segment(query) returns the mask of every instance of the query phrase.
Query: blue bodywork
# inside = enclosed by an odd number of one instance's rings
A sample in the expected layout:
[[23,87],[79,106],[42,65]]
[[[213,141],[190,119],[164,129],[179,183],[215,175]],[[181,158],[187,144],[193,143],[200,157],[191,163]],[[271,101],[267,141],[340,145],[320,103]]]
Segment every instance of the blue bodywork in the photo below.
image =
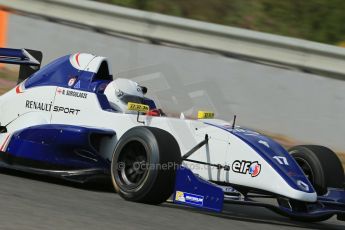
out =
[[[73,67],[69,59],[70,55],[66,55],[68,56],[61,57],[45,66],[39,71],[33,74],[25,83],[25,88],[30,88],[40,86],[56,86],[68,88],[74,88],[80,90],[87,91],[91,92],[94,88],[94,85],[91,84],[93,80],[95,73],[87,71],[81,71]],[[69,86],[68,81],[73,78],[76,79],[73,85]]]
[[196,207],[218,212],[222,211],[223,205],[224,194],[222,189],[209,182],[204,180],[197,176],[189,169],[182,166],[177,170],[176,179],[174,197],[174,202],[180,204]]
[[101,138],[112,138],[116,133],[111,130],[65,125],[39,125],[20,130],[14,133],[9,144],[5,150],[6,154],[3,161],[9,165],[17,165],[44,170],[56,171],[66,171],[87,170],[92,169],[109,175],[110,162],[107,157],[99,154],[100,142]]
[[[96,94],[99,100],[102,109],[107,110],[111,109],[107,99],[104,93],[106,87],[113,79],[112,75],[101,76],[101,79],[97,78],[98,77],[97,73],[90,72],[85,70],[81,71],[73,67],[69,60],[70,56],[69,55],[61,57],[45,66],[31,76],[25,81],[24,85],[26,89],[41,86],[55,86],[74,89],[94,93]],[[148,98],[144,98],[143,104],[148,104],[151,110],[156,108],[154,101]],[[70,79],[75,79],[73,84],[69,85]]]

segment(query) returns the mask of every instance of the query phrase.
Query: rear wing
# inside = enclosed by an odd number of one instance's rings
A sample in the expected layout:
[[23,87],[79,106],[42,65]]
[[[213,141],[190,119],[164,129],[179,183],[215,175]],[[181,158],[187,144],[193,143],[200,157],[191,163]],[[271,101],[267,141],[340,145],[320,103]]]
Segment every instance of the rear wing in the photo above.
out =
[[40,69],[40,67],[43,56],[41,51],[32,50],[28,49],[20,49],[4,48],[0,48],[0,63],[2,63],[20,65],[19,75],[18,79],[18,83],[22,82],[34,73]]

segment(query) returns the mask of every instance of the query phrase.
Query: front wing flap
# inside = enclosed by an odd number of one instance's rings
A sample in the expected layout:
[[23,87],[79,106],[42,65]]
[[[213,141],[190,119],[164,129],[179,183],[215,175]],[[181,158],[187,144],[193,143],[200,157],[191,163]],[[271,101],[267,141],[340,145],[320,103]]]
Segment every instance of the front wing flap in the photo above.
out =
[[[331,215],[337,215],[338,220],[345,221],[345,189],[341,189],[329,188],[328,193],[323,196],[319,196],[317,203],[303,203],[303,206],[297,206],[293,205],[295,201],[288,200],[287,198],[274,197],[278,200],[278,205],[256,201],[248,196],[244,196],[239,194],[234,196],[229,196],[224,193],[224,187],[207,181],[196,175],[189,169],[181,165],[177,170],[176,174],[175,189],[173,197],[173,202],[177,204],[198,208],[211,211],[220,212],[223,210],[223,204],[225,203],[243,205],[263,207],[267,208],[279,214],[289,217],[309,221],[316,220]],[[285,200],[287,202],[281,202]]]

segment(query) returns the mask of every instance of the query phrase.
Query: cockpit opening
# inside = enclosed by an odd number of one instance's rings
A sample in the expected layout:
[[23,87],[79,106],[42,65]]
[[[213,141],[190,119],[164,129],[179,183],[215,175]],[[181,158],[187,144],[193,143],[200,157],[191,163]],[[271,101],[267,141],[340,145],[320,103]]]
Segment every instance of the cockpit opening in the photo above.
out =
[[107,61],[103,60],[98,70],[93,79],[93,81],[102,80],[107,80],[111,81],[113,80],[113,76],[109,73],[109,67]]

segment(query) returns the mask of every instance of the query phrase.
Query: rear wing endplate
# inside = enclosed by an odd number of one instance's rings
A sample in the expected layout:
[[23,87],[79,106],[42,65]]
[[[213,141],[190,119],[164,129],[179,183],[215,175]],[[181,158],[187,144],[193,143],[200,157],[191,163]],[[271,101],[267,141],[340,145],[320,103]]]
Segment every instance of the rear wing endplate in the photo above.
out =
[[34,73],[40,69],[40,67],[43,56],[41,51],[32,50],[28,49],[20,49],[4,48],[0,48],[0,63],[2,63],[20,65],[19,75],[18,79],[18,83],[22,82]]
[[[38,66],[40,65],[40,61],[38,60],[33,56],[27,50],[23,49],[22,49],[0,48],[0,63],[13,64],[23,65]],[[40,52],[41,53],[40,51],[36,51],[36,52]]]

